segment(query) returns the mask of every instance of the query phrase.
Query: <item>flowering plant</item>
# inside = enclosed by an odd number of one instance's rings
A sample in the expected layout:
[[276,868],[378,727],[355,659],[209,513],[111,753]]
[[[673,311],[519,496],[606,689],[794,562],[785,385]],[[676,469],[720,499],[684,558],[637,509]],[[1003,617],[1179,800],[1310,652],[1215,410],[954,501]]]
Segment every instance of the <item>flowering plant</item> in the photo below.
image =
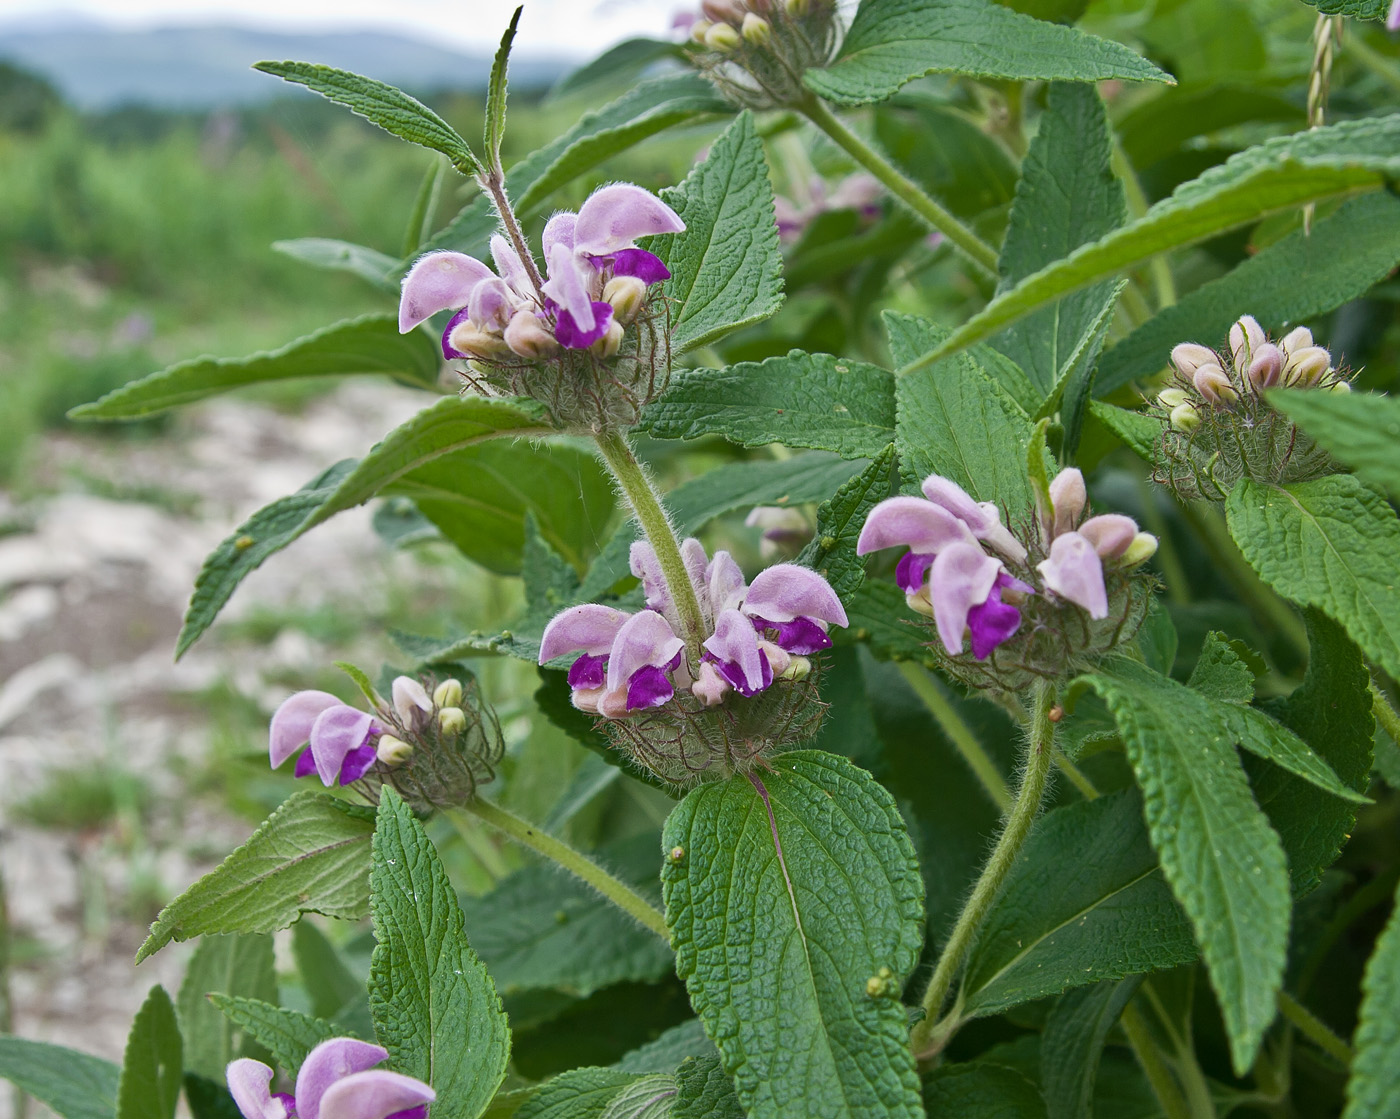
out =
[[[172,1119],[182,1093],[195,1119],[476,1119],[1165,1115],[1201,1119],[1240,1110],[1377,1119],[1399,1109],[1400,917],[1381,911],[1393,892],[1400,651],[1400,412],[1389,396],[1397,350],[1391,273],[1400,257],[1400,122],[1371,99],[1389,75],[1380,2],[1330,4],[1284,13],[1281,1],[1156,5],[919,0],[705,0],[669,40],[630,40],[562,82],[559,98],[638,81],[539,151],[511,159],[504,107],[518,11],[492,68],[480,146],[398,88],[306,62],[259,64],[436,153],[401,259],[349,245],[336,260],[375,285],[384,309],[242,363],[177,365],[77,411],[91,418],[127,418],[248,383],[323,371],[387,371],[438,397],[370,450],[248,518],[206,562],[178,646],[187,650],[253,568],[330,517],[377,497],[443,553],[514,612],[443,602],[437,633],[392,635],[408,671],[345,669],[360,695],[286,686],[269,720],[268,761],[304,780],[242,846],[164,907],[138,957],[199,937],[178,1006],[157,986],[137,1017],[122,1069],[47,1047],[0,1049],[0,1070],[71,1118]],[[626,183],[611,158],[680,123],[709,129],[694,165]],[[432,199],[453,170],[476,192],[439,228]],[[1253,50],[1269,84],[1224,97]],[[1231,19],[1229,63],[1195,57]],[[288,929],[296,977],[279,976],[272,937]]]

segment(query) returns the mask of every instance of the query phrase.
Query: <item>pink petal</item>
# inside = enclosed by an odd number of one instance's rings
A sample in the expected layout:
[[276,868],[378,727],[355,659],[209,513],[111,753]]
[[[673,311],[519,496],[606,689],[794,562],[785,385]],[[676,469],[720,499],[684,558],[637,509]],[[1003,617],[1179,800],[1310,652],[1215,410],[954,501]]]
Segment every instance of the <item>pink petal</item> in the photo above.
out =
[[323,1098],[336,1082],[370,1069],[388,1058],[388,1051],[380,1046],[349,1038],[336,1038],[321,1043],[310,1052],[301,1067],[296,1083],[297,1119],[319,1119]]
[[341,700],[325,691],[305,690],[293,694],[278,707],[271,720],[269,738],[269,753],[271,766],[275,769],[281,765],[309,740],[312,727],[319,716],[329,708],[341,705]]
[[1400,0],[1393,0],[1389,10],[1386,22],[1386,28],[1391,31],[1400,30]]
[[931,571],[928,586],[936,625],[940,638],[950,655],[958,655],[963,651],[964,637],[969,611],[986,601],[1002,568],[1001,562],[987,555],[976,544],[955,544],[938,554]]
[[552,246],[548,260],[548,278],[543,286],[543,292],[561,308],[568,312],[579,331],[585,333],[595,330],[596,320],[592,300],[585,284],[585,278],[580,272],[581,267],[592,267],[585,264],[581,266],[571,251],[561,243],[556,243]]
[[1108,610],[1102,563],[1093,544],[1089,539],[1077,532],[1069,532],[1058,537],[1052,542],[1049,558],[1038,565],[1038,570],[1043,574],[1045,587],[1060,597],[1083,608],[1095,619],[1107,618]]
[[644,666],[666,667],[684,647],[684,643],[675,635],[666,619],[656,611],[646,610],[634,615],[618,630],[610,651],[607,680],[608,692],[624,690],[633,674]]
[[314,722],[310,736],[310,744],[318,775],[326,786],[330,787],[339,777],[346,755],[364,745],[373,725],[373,719],[369,714],[344,705],[338,705],[324,711]]
[[270,1086],[274,1073],[273,1069],[256,1060],[246,1058],[233,1061],[226,1068],[226,1078],[229,1092],[245,1119],[286,1119],[286,1107],[271,1095]]
[[412,728],[420,724],[426,715],[431,713],[434,705],[426,690],[418,680],[400,675],[393,680],[391,688],[392,703],[396,713],[405,726]]
[[744,612],[772,622],[787,623],[799,617],[806,617],[842,626],[848,625],[847,615],[837,595],[823,577],[811,569],[797,564],[786,563],[772,566],[761,572],[752,583],[744,604]]
[[644,541],[636,541],[631,546],[629,553],[629,569],[634,577],[639,578],[642,582],[646,605],[653,610],[664,613],[671,608],[672,600],[660,563],[652,546]]
[[974,533],[985,527],[986,513],[982,504],[977,502],[954,481],[938,475],[930,475],[921,484],[921,489],[927,499],[963,520]]
[[572,252],[574,248],[577,215],[569,211],[562,211],[553,215],[546,224],[542,234],[542,250],[546,261],[551,258],[553,244],[563,244]]
[[468,306],[470,321],[484,329],[494,327],[500,329],[507,325],[515,312],[521,305],[521,301],[512,288],[506,281],[497,277],[479,283],[472,293]]
[[729,552],[722,550],[716,553],[705,572],[705,582],[713,615],[717,617],[724,611],[737,608],[742,602],[748,589],[742,570]]
[[547,626],[542,636],[538,663],[543,664],[565,654],[580,651],[592,656],[608,654],[619,631],[631,615],[613,608],[597,604],[583,604],[566,609],[555,616]]
[[440,311],[465,307],[477,283],[494,277],[494,273],[482,262],[464,254],[455,252],[434,252],[421,257],[412,267],[403,280],[399,317],[399,330],[405,333]]
[[764,678],[767,664],[760,652],[758,637],[749,619],[737,610],[730,609],[721,613],[717,619],[715,633],[704,642],[704,648],[716,660],[719,670],[733,686],[745,695],[751,696],[771,684],[771,669],[766,682]]
[[526,267],[513,245],[502,234],[495,234],[491,237],[490,244],[493,261],[501,277],[522,297],[528,297],[534,293],[534,286]]
[[323,1119],[385,1119],[389,1116],[436,1100],[433,1088],[416,1079],[386,1070],[374,1070],[354,1073],[337,1080],[327,1088],[320,1102],[320,1112]]
[[1087,493],[1082,472],[1076,468],[1063,469],[1050,483],[1049,492],[1054,511],[1053,535],[1071,531],[1080,518],[1087,503]]
[[1125,552],[1138,532],[1137,524],[1132,518],[1119,514],[1103,514],[1089,519],[1079,527],[1078,533],[1088,539],[1101,559],[1117,558]]
[[880,502],[869,514],[857,542],[857,554],[862,555],[885,548],[904,545],[919,553],[932,555],[957,542],[973,543],[976,539],[967,524],[953,513],[935,503],[911,496],[897,496]]
[[610,254],[633,246],[637,237],[684,231],[685,224],[672,209],[650,192],[631,184],[619,183],[600,188],[587,199],[579,211],[575,231],[574,251],[582,255],[598,256]]

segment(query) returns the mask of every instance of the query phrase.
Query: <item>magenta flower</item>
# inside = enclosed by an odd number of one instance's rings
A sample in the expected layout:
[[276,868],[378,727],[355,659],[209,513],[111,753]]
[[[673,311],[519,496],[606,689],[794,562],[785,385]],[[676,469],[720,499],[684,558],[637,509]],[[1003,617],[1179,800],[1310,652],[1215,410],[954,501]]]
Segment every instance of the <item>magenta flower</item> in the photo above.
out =
[[1102,562],[1090,540],[1077,532],[1068,532],[1056,537],[1051,544],[1049,557],[1036,566],[1043,576],[1045,588],[1054,594],[1083,608],[1095,619],[1107,618],[1108,607]]
[[269,753],[271,766],[276,769],[304,745],[309,747],[299,755],[294,772],[298,778],[317,773],[327,787],[337,783],[347,785],[362,778],[374,764],[376,756],[374,739],[382,732],[371,715],[348,706],[330,693],[309,690],[296,693],[283,702],[274,714],[270,724]]
[[832,646],[826,627],[832,624],[845,627],[849,622],[841,602],[826,580],[811,569],[794,564],[780,564],[766,569],[755,578],[743,603],[743,610],[756,630],[776,632],[775,643],[790,654],[807,655]]
[[389,1057],[387,1049],[347,1037],[324,1041],[310,1052],[298,1073],[294,1094],[270,1092],[274,1070],[260,1061],[244,1058],[229,1063],[226,1074],[229,1092],[245,1119],[425,1119],[428,1104],[437,1099],[432,1087],[414,1078],[374,1067]]
[[703,642],[706,662],[713,663],[723,680],[745,697],[751,697],[771,686],[773,678],[772,666],[765,652],[760,646],[759,638],[751,621],[738,609],[729,609],[722,612],[716,621],[715,632]]
[[576,708],[616,719],[666,702],[676,693],[672,675],[681,667],[683,644],[662,614],[650,608],[633,614],[596,604],[585,604],[569,608],[554,617],[543,633],[539,658],[540,665],[571,652],[581,653],[570,668],[568,678]]

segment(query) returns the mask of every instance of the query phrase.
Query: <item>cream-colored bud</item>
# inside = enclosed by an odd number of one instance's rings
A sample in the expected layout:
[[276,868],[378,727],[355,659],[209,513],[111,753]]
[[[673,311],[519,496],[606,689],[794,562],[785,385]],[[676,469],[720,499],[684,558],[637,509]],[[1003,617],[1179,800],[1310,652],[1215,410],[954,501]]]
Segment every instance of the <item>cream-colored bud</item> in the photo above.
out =
[[385,734],[379,737],[376,749],[376,757],[379,762],[389,767],[394,768],[401,766],[411,759],[414,753],[413,747],[408,743],[394,736]]
[[766,658],[773,674],[780,677],[784,675],[791,663],[792,655],[776,643],[760,638],[758,642],[759,650]]
[[1198,368],[1192,378],[1194,387],[1211,405],[1233,404],[1238,398],[1238,394],[1228,375],[1218,365],[1210,364]]
[[1256,349],[1248,366],[1247,377],[1256,392],[1261,392],[1277,383],[1284,365],[1284,355],[1278,347],[1271,343],[1265,343]]
[[599,714],[599,704],[605,692],[606,688],[600,687],[591,689],[576,689],[571,691],[571,703],[577,709],[589,714]]
[[929,594],[927,582],[918,592],[906,595],[906,602],[909,608],[915,612],[929,618],[934,618],[934,611]]
[[438,712],[438,724],[440,732],[449,736],[455,736],[465,730],[467,726],[467,720],[465,712],[459,707],[445,707]]
[[699,18],[691,25],[690,34],[692,40],[703,45],[707,33],[714,24],[709,20],[703,18]]
[[605,333],[589,347],[590,351],[600,358],[607,359],[616,355],[620,348],[624,335],[624,329],[621,323],[614,319],[609,325]]
[[785,7],[788,14],[797,17],[805,16],[810,9],[810,4],[809,0],[785,0]]
[[646,300],[647,284],[636,276],[616,276],[608,281],[603,291],[603,300],[611,305],[614,311],[614,320],[629,323],[633,321]]
[[1305,327],[1297,327],[1284,336],[1280,343],[1280,347],[1285,355],[1290,355],[1299,350],[1311,347],[1314,343],[1313,337],[1310,330]]
[[1290,386],[1303,387],[1310,387],[1319,383],[1325,376],[1331,367],[1330,353],[1320,346],[1311,346],[1299,350],[1290,355],[1283,372],[1283,383]]
[[704,37],[704,45],[715,51],[728,52],[737,48],[742,42],[739,32],[727,23],[717,23],[708,29]]
[[534,360],[551,356],[559,350],[559,344],[543,321],[533,311],[522,309],[514,314],[504,333],[504,339],[510,351],[521,357]]
[[805,679],[810,673],[812,668],[810,659],[806,656],[796,655],[791,657],[791,659],[787,667],[780,675],[783,680],[798,681]]
[[1341,394],[1346,394],[1352,392],[1352,386],[1348,381],[1342,380],[1338,380],[1327,387],[1324,391]]
[[739,0],[701,0],[700,6],[704,17],[712,21],[739,23],[745,14],[745,9]]
[[470,358],[490,360],[508,356],[510,349],[500,334],[482,330],[468,320],[464,320],[448,334],[447,342],[448,346]]
[[1169,410],[1189,401],[1189,395],[1184,389],[1173,387],[1161,391],[1156,398],[1161,405]]
[[1201,422],[1199,413],[1192,403],[1186,402],[1172,409],[1169,417],[1171,426],[1178,431],[1187,432],[1195,430]]
[[462,684],[458,680],[449,678],[438,684],[433,693],[433,703],[440,708],[455,707],[460,705],[463,693]]
[[1212,349],[1196,343],[1183,343],[1173,347],[1171,354],[1171,362],[1183,378],[1190,379],[1199,367],[1209,364],[1219,364],[1219,358]]
[[1267,336],[1257,321],[1251,315],[1244,315],[1230,327],[1229,337],[1234,363],[1237,371],[1243,374],[1247,367],[1252,353],[1260,346],[1267,342]]
[[771,25],[762,17],[750,12],[744,16],[741,28],[741,33],[744,40],[753,45],[762,47],[771,43],[772,35]]
[[1138,566],[1152,557],[1158,549],[1158,540],[1156,536],[1146,532],[1139,532],[1117,562],[1119,566],[1126,569]]

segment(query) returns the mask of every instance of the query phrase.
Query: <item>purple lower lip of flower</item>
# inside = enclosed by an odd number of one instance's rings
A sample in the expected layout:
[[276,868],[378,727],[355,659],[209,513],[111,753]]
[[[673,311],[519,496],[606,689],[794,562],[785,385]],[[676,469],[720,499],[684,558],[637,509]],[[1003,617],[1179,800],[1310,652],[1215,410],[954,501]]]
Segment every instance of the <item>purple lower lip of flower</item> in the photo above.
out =
[[799,616],[790,622],[778,623],[755,617],[751,618],[756,631],[772,630],[777,632],[777,645],[789,653],[806,656],[831,647],[832,641],[829,635],[815,620],[805,616]]
[[375,764],[377,756],[376,746],[371,740],[364,745],[348,752],[341,766],[339,784],[344,787],[361,779]]
[[629,712],[635,710],[660,706],[670,700],[675,694],[675,689],[665,670],[657,666],[647,665],[636,671],[628,680],[626,707]]
[[298,757],[294,770],[294,776],[299,779],[316,773],[316,762],[311,750],[308,746]]
[[324,785],[329,787],[336,782],[347,755],[365,745],[373,728],[373,719],[369,714],[344,705],[329,708],[319,716],[312,728],[310,737],[311,751],[316,761],[316,770]]
[[592,307],[596,326],[591,330],[584,330],[577,325],[571,313],[562,307],[558,309],[554,333],[556,339],[562,346],[572,349],[585,349],[605,335],[611,322],[613,310],[609,303],[594,300]]
[[450,345],[448,340],[454,330],[464,321],[468,321],[470,317],[467,309],[463,308],[452,317],[443,333],[441,340],[441,346],[444,357],[449,360],[460,359],[465,359],[470,356],[460,351]]
[[568,674],[568,684],[574,690],[599,688],[605,685],[607,655],[598,656],[583,654],[571,665]]
[[1006,589],[1015,589],[1025,593],[1033,593],[1033,588],[1002,571],[998,576],[991,593],[983,604],[971,608],[968,612],[967,625],[971,635],[972,652],[976,660],[985,660],[995,648],[1019,631],[1022,615],[1016,607],[1001,601],[1001,592]]
[[757,654],[760,673],[758,685],[751,687],[742,667],[736,662],[722,660],[707,650],[703,655],[704,659],[714,664],[719,673],[732,688],[746,698],[751,698],[771,686],[773,678],[771,667],[764,652],[760,649]]
[[603,264],[611,262],[614,276],[628,276],[640,279],[648,286],[669,279],[672,273],[660,258],[649,251],[637,248],[621,250],[609,256],[589,257],[595,267],[601,268]]
[[896,569],[896,583],[907,594],[917,594],[924,584],[928,569],[937,557],[933,555],[909,551],[899,562]]

